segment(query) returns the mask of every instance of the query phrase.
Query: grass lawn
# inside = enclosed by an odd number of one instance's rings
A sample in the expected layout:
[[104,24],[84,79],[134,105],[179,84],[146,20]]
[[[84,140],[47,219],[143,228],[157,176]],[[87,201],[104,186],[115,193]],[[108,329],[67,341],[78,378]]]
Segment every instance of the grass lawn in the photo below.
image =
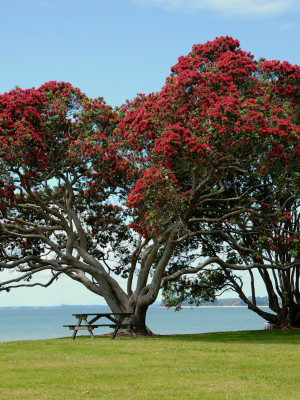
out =
[[49,399],[53,400],[98,399],[180,400],[233,399],[242,400],[247,399],[300,400],[300,331],[250,331],[248,332],[233,332],[190,335],[158,336],[133,340],[129,338],[117,338],[113,341],[107,337],[97,337],[93,342],[89,336],[79,336],[74,342],[69,338],[45,340],[10,342],[0,343],[0,400]]

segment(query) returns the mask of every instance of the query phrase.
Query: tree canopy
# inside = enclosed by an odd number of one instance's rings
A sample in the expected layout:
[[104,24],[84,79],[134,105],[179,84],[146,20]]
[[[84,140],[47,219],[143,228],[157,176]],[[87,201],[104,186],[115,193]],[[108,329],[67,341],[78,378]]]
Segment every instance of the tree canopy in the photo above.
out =
[[[159,93],[138,97],[125,108],[126,114],[119,124],[120,135],[135,156],[131,158],[138,180],[128,199],[128,204],[136,209],[135,227],[144,233],[151,231],[157,232],[172,228],[175,232],[175,243],[181,243],[186,251],[190,245],[198,250],[192,264],[185,266],[177,260],[168,264],[163,281],[166,285],[166,291],[173,300],[176,293],[183,299],[184,288],[189,288],[187,295],[193,298],[203,282],[203,275],[191,280],[186,278],[186,274],[194,274],[203,268],[202,263],[195,267],[195,259],[203,257],[220,266],[225,276],[221,279],[235,289],[252,309],[279,324],[299,323],[299,153],[299,86],[300,68],[285,62],[260,60],[256,62],[252,55],[241,50],[238,41],[226,37],[201,45],[195,45],[191,53],[185,57],[180,57],[165,85]],[[276,314],[274,318],[259,311],[256,306],[252,268],[257,268],[265,282],[270,299],[270,306]],[[249,269],[252,282],[252,302],[241,292],[241,287],[229,271]],[[219,272],[212,278],[215,286],[220,277]],[[275,288],[284,306],[279,306]],[[273,282],[266,268],[272,269]],[[287,319],[282,322],[284,312]],[[176,283],[167,283],[177,279]]]
[[[228,37],[221,37],[204,44],[194,45],[191,53],[178,59],[161,91],[147,95],[139,95],[116,111],[106,105],[101,97],[93,101],[67,83],[50,82],[37,89],[16,89],[0,96],[0,245],[0,267],[16,271],[21,276],[2,283],[3,289],[25,284],[23,280],[45,269],[52,271],[53,276],[46,286],[63,273],[76,280],[104,298],[113,311],[134,311],[137,319],[144,322],[148,306],[153,303],[162,287],[169,291],[173,283],[191,274],[199,274],[206,266],[214,266],[210,274],[217,288],[226,282],[237,282],[231,271],[257,269],[266,276],[272,271],[280,271],[290,289],[288,310],[292,303],[293,313],[289,318],[289,324],[298,324],[299,306],[299,88],[300,68],[286,62],[259,60],[241,49],[238,41]],[[119,273],[127,282],[127,293],[122,289],[116,278]]]

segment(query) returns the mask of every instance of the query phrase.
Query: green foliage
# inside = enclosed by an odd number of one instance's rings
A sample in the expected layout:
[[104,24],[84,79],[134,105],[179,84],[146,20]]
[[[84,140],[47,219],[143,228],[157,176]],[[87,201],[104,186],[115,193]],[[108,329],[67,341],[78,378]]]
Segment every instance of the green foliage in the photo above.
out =
[[176,310],[179,310],[182,303],[188,301],[189,304],[198,305],[205,302],[212,302],[216,299],[216,295],[222,290],[224,289],[229,282],[224,272],[216,269],[216,270],[201,271],[199,274],[190,278],[183,276],[178,279],[179,280],[167,282],[162,292],[163,300],[166,304],[167,307],[176,307]]

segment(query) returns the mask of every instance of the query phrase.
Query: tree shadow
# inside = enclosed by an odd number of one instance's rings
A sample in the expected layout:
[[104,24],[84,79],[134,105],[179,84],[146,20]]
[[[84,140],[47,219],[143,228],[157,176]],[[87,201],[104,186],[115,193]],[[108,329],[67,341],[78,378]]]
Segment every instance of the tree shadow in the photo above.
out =
[[295,329],[291,330],[273,330],[245,331],[223,332],[217,332],[198,334],[170,335],[161,335],[165,339],[169,339],[181,341],[209,342],[238,343],[272,344],[300,344],[300,330]]

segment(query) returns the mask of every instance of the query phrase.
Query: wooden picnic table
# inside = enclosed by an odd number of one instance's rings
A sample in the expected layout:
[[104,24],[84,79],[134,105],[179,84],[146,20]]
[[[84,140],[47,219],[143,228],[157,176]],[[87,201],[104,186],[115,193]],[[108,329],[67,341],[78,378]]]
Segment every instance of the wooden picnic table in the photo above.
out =
[[[73,341],[75,339],[78,331],[81,330],[87,330],[92,338],[95,339],[93,332],[93,329],[100,327],[110,327],[115,329],[112,335],[112,339],[114,339],[119,329],[122,328],[129,327],[131,334],[132,338],[136,338],[133,329],[135,325],[129,322],[123,324],[123,320],[132,316],[135,313],[86,313],[82,314],[72,314],[77,320],[77,325],[64,325],[62,326],[67,327],[71,330],[75,330],[72,336]],[[106,318],[107,320],[105,324],[94,323],[102,318]]]

